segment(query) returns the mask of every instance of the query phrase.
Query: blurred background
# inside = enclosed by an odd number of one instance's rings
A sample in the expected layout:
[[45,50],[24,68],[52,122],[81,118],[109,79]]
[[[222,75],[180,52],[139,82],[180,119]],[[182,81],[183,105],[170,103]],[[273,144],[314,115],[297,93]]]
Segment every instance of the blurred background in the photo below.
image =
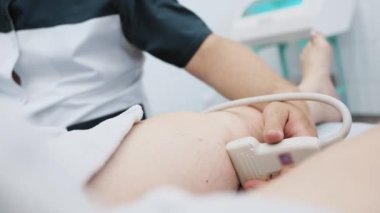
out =
[[[338,43],[337,50],[340,57],[334,61],[333,71],[334,75],[343,86],[343,97],[357,121],[376,121],[380,115],[380,73],[380,14],[376,11],[380,6],[380,0],[357,0],[351,27],[349,31],[336,37]],[[150,102],[150,116],[167,112],[187,110],[200,111],[212,105],[223,101],[223,98],[212,89],[188,74],[183,70],[174,67],[147,55],[147,62],[145,66],[144,87]],[[214,32],[222,36],[231,37],[231,31],[237,19],[242,13],[241,8],[253,1],[241,0],[207,0],[203,1],[185,0],[179,1],[192,10],[203,19]],[[289,42],[286,48],[284,54],[287,65],[287,76],[292,82],[297,83],[300,77],[299,56],[302,47],[297,43]],[[258,54],[275,70],[283,75],[283,69],[277,45],[263,47]],[[341,63],[336,62],[341,59]]]

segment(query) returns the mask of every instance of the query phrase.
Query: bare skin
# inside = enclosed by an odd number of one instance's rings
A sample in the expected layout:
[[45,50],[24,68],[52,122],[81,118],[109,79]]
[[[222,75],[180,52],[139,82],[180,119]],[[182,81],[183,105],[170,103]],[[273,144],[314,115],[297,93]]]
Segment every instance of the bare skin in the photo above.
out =
[[[227,191],[236,190],[239,185],[238,180],[225,149],[225,145],[229,142],[242,137],[251,136],[255,137],[261,141],[274,141],[280,137],[288,136],[290,135],[278,135],[278,131],[265,131],[268,125],[264,125],[265,116],[273,113],[270,109],[262,113],[253,107],[239,107],[224,111],[207,114],[193,113],[175,113],[159,116],[142,122],[136,125],[106,165],[88,184],[87,188],[98,200],[109,205],[119,205],[139,198],[152,189],[169,184],[178,186],[194,193],[205,193],[219,191]],[[315,45],[309,48],[310,57],[306,53],[305,57],[318,58],[318,53],[324,54],[319,45]],[[266,122],[271,122],[271,129],[283,129],[283,123],[278,123],[277,119],[271,120],[266,119]],[[293,125],[290,129],[304,128],[297,121],[296,115],[294,120],[289,120],[287,125]],[[306,76],[311,80],[304,79],[304,88],[315,89],[307,83],[316,78],[311,73]],[[288,113],[289,111],[280,112],[281,106],[274,106],[276,113]],[[325,107],[320,105],[316,107]]]
[[380,135],[380,126],[377,127],[360,136],[338,144],[314,156],[296,168],[266,186],[252,192],[252,196],[264,197],[285,200],[310,203],[319,206],[331,208],[344,212],[380,212],[380,199],[379,195],[380,187],[379,181],[380,177],[380,162],[379,155],[380,145],[379,141]]
[[239,184],[233,168],[225,149],[226,143],[244,136],[255,136],[260,138],[263,123],[261,113],[256,109],[249,107],[239,107],[227,111],[207,114],[193,113],[175,113],[159,116],[142,122],[136,125],[107,164],[88,184],[88,189],[96,194],[104,202],[109,205],[117,205],[139,198],[149,191],[158,187],[166,185],[175,185],[195,193],[203,193],[236,190]]
[[[332,52],[331,47],[324,37],[319,33],[314,33],[311,38],[310,41],[303,51],[301,55],[301,66],[303,78],[298,88],[302,91],[313,92],[317,93],[326,94],[336,98],[338,98],[336,91],[331,78]],[[328,122],[341,121],[341,115],[332,107],[319,103],[309,102],[309,106],[313,119],[315,123]]]

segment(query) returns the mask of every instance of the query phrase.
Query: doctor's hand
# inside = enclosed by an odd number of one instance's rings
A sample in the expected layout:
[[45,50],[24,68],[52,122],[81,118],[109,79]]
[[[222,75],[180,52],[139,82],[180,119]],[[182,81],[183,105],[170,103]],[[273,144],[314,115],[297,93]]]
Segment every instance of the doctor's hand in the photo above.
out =
[[[306,103],[301,101],[294,101],[290,102],[272,102],[265,106],[262,110],[264,125],[262,134],[262,138],[263,142],[271,144],[275,144],[281,142],[281,140],[292,137],[305,136],[317,136],[316,128],[312,119],[309,113]],[[268,184],[273,180],[284,175],[294,168],[292,166],[283,166],[279,174],[272,176],[270,180],[262,181],[264,180],[250,180],[242,184],[243,190],[254,190],[264,186]]]
[[262,112],[263,112],[264,126],[263,133],[262,137],[263,137],[264,142],[268,143],[273,144],[277,143],[284,139],[293,137],[306,136],[317,136],[315,125],[309,113],[306,103],[301,101],[293,101],[291,102],[273,102],[266,105]]

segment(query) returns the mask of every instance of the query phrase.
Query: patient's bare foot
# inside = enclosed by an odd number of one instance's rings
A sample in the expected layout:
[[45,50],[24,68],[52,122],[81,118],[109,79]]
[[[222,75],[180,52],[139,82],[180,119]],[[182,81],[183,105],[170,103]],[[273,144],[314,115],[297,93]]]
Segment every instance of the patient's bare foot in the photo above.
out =
[[[332,62],[332,52],[331,47],[327,41],[324,36],[319,33],[313,33],[312,37],[310,41],[304,50],[301,56],[301,68],[303,73],[303,77],[301,82],[298,88],[303,92],[312,92],[324,94],[329,95],[333,97],[338,98],[337,94],[330,75],[331,75],[330,71]],[[308,102],[311,112],[313,118],[316,123],[329,122],[340,121],[341,117],[340,113],[332,107],[328,105],[316,102]]]

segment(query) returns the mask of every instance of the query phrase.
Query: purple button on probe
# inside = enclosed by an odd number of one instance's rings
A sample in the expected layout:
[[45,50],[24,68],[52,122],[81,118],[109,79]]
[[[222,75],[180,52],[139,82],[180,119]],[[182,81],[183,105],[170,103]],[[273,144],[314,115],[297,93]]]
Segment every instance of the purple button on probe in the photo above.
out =
[[293,164],[293,160],[291,155],[288,153],[283,154],[279,155],[279,157],[280,161],[283,166],[291,165]]

